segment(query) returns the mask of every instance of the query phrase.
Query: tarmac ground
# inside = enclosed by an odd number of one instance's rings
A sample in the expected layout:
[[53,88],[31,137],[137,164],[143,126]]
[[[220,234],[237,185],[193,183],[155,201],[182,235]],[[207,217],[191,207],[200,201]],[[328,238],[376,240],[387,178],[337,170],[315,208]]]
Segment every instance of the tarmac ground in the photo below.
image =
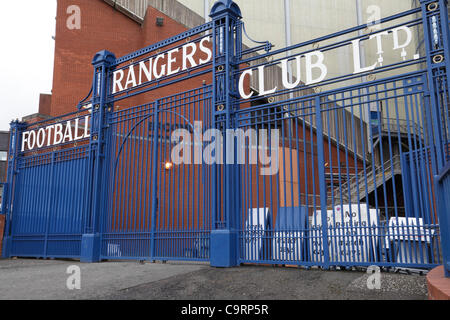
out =
[[[318,269],[310,269],[264,266],[243,266],[232,268],[214,268],[205,263],[179,262],[156,263],[131,261],[106,262],[89,264],[66,260],[9,259],[0,261],[0,299],[7,300],[15,299],[26,300],[89,300],[93,299],[112,300],[269,300],[425,300],[428,294],[425,275],[385,272],[380,273],[378,290],[374,281],[367,281],[371,275],[363,271],[326,271]],[[74,280],[74,274],[80,275]]]

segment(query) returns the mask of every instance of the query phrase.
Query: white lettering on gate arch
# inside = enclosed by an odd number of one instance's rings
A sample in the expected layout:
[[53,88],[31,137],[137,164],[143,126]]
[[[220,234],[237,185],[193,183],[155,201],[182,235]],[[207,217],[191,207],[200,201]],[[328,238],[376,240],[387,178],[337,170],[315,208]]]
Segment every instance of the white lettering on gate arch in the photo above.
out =
[[179,66],[177,69],[173,70],[173,65],[176,61],[176,58],[173,57],[173,54],[179,52],[179,50],[177,47],[176,49],[170,50],[167,55],[167,76],[175,74],[179,72],[180,70]]
[[[402,49],[401,56],[405,61],[406,59],[407,53],[405,49],[412,41],[412,33],[411,29],[405,26],[402,26],[397,28],[393,29],[394,45],[394,50],[397,50]],[[406,41],[402,44],[399,43],[399,32],[403,30],[406,34]]]
[[[312,52],[305,55],[306,61],[306,85],[308,85],[318,83],[324,80],[327,74],[327,68],[324,64],[324,54],[320,51],[314,51],[316,52]],[[313,79],[312,71],[315,69],[320,69],[321,73],[321,74],[317,79]],[[316,57],[316,60],[313,64],[312,59],[314,57]]]
[[37,136],[37,147],[39,148],[43,147],[43,146],[45,142],[45,130],[44,128],[40,128],[38,131]]
[[[115,94],[125,90],[133,88],[139,85],[142,85],[161,78],[175,75],[180,72],[206,64],[212,61],[212,56],[211,41],[209,37],[205,37],[197,44],[192,42],[184,45],[180,48],[176,48],[160,54],[145,61],[141,61],[138,65],[131,65],[127,68],[117,70],[113,72],[113,76],[112,93]],[[205,58],[200,57],[195,58],[198,51],[207,57]],[[138,71],[138,76],[135,75]],[[181,55],[181,61],[179,59]]]
[[41,148],[45,146],[59,145],[59,144],[76,141],[90,137],[90,116],[84,116],[84,124],[82,128],[80,125],[80,119],[78,118],[74,120],[69,120],[64,123],[59,123],[33,130],[26,131],[22,133],[21,152],[30,151],[36,148]]
[[[319,51],[315,51],[306,54],[303,56],[299,56],[295,57],[297,69],[297,78],[295,82],[291,84],[288,79],[288,67],[289,59],[285,59],[281,61],[282,77],[282,82],[284,89],[292,89],[300,85],[302,78],[300,74],[302,69],[301,66],[302,60],[304,60],[306,76],[305,83],[307,85],[318,83],[324,80],[328,73],[328,69],[324,63],[325,58],[323,53]],[[276,87],[269,89],[265,88],[266,72],[265,73],[266,65],[257,67],[258,72],[259,96],[263,96],[275,93],[278,88]],[[253,93],[245,94],[244,82],[247,75],[250,79],[254,74],[252,70],[245,70],[240,76],[238,84],[240,95],[243,99],[247,99],[254,95]],[[314,79],[314,70],[319,71],[319,75]]]
[[[197,48],[197,46],[193,43],[188,43],[182,47],[183,53],[183,59],[182,70],[184,71],[188,69],[187,63],[189,62],[191,68],[197,66],[197,64],[194,59],[194,56],[196,52]],[[190,49],[190,52],[188,52],[188,49]]]
[[140,85],[144,82],[142,76],[144,72],[144,74],[147,80],[146,82],[152,81],[152,72],[153,58],[150,58],[148,61],[148,66],[147,68],[147,64],[143,61],[139,63],[139,85]]
[[208,56],[207,57],[206,59],[201,59],[199,60],[199,64],[205,64],[211,61],[212,59],[212,50],[206,45],[207,41],[209,44],[210,40],[209,38],[205,38],[200,41],[200,51]]
[[282,69],[282,78],[283,86],[287,89],[292,89],[300,85],[301,81],[301,65],[300,56],[295,57],[296,63],[296,71],[297,69],[296,76],[296,80],[293,84],[289,83],[289,79],[288,72],[289,68],[288,67],[288,59],[283,60],[281,61]]
[[127,79],[125,85],[125,89],[128,89],[130,85],[130,87],[134,87],[137,85],[136,80],[135,72],[134,67],[134,65],[130,65],[127,75]]
[[53,145],[57,145],[61,143],[62,143],[63,137],[63,136],[62,132],[63,128],[62,124],[58,123],[59,124],[55,124],[54,129],[54,134]]
[[159,61],[165,57],[164,54],[159,54],[155,59],[154,65],[153,68],[153,72],[155,79],[158,79],[164,76],[166,68],[166,64],[162,64],[159,68],[160,70],[159,74],[158,71]]
[[[291,90],[303,86],[318,84],[325,80],[328,74],[328,66],[324,52],[317,50],[294,56],[281,60],[277,63],[267,63],[241,72],[238,82],[238,89],[241,98],[245,100],[255,96],[255,92],[248,92],[244,85],[247,80],[254,84],[253,78],[258,76],[256,83],[258,83],[258,96],[264,96],[273,94],[280,90]],[[404,62],[408,54],[407,49],[411,44],[413,39],[412,29],[404,25],[390,30],[376,33],[368,37],[368,41],[376,41],[378,60],[369,65],[361,65],[361,38],[349,41],[353,55],[353,74],[357,74],[371,71],[379,67],[383,66],[385,49],[383,47],[383,41],[386,37],[391,36],[393,45],[392,50],[395,52],[400,50],[400,57]],[[282,88],[266,88],[268,82],[267,78],[271,73],[268,68],[276,65],[280,65],[282,77]],[[289,64],[295,64],[294,68],[296,77],[294,81],[289,79]],[[414,54],[413,59],[418,59],[420,55]]]
[[35,131],[31,131],[29,135],[29,139],[27,145],[30,150],[34,148],[36,140],[36,133]]
[[252,70],[245,70],[241,75],[239,80],[239,84],[238,84],[240,96],[244,99],[248,99],[253,96],[253,92],[250,92],[250,94],[246,94],[244,90],[244,86],[245,76],[249,75],[250,77],[252,74]]
[[122,70],[118,70],[113,73],[113,93],[119,92],[124,90],[123,86],[122,86],[121,82],[124,76],[124,71]]

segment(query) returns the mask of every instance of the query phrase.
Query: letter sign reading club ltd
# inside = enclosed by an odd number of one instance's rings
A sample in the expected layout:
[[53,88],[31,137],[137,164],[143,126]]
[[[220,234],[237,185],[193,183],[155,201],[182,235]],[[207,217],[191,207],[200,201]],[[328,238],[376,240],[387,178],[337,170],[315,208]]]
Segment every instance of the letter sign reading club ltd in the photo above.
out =
[[67,121],[64,123],[59,123],[38,129],[26,131],[22,133],[21,152],[38,148],[47,147],[69,142],[80,140],[90,136],[89,120],[90,116],[86,116],[80,120],[79,118]]
[[[323,52],[318,50],[295,56],[282,60],[275,64],[281,68],[282,74],[282,88],[277,87],[269,88],[264,87],[267,82],[265,80],[266,75],[272,73],[266,72],[267,67],[275,66],[271,63],[243,71],[240,75],[238,85],[240,97],[243,99],[249,99],[256,94],[245,87],[245,81],[257,76],[258,90],[258,96],[263,96],[275,93],[279,90],[292,89],[302,86],[317,84],[327,79],[328,69],[325,52],[331,52],[335,49],[330,49]],[[407,48],[412,44],[413,36],[412,30],[406,26],[401,26],[388,31],[380,32],[369,36],[368,41],[376,45],[378,60],[367,62],[368,66],[361,65],[361,50],[362,40],[358,39],[348,42],[347,46],[350,46],[349,54],[353,54],[353,69],[352,74],[357,74],[365,72],[369,72],[383,66],[384,60],[383,54],[384,54],[383,40],[391,41],[393,48],[393,52],[398,55],[401,60],[406,61],[408,56]],[[415,54],[411,57],[416,60],[420,58],[420,54]],[[290,66],[292,74],[296,80],[290,80]]]
[[171,76],[188,69],[203,65],[211,61],[213,55],[210,43],[210,38],[203,38],[198,45],[194,43],[188,43],[179,48],[177,48],[142,61],[137,65],[132,64],[127,68],[118,70],[113,73],[113,94],[138,86],[149,83],[164,77]]

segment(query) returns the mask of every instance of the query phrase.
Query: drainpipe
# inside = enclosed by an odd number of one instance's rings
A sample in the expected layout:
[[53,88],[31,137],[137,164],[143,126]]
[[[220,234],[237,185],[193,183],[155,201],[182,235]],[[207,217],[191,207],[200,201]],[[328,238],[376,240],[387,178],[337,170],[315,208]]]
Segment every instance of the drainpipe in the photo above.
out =
[[209,0],[204,0],[204,13],[205,23],[209,22],[210,20],[209,14],[210,10],[209,5]]
[[[370,105],[367,104],[368,91],[366,87],[364,90],[366,94],[363,99],[364,105],[364,112],[360,115],[362,119],[367,125],[367,143],[368,151],[370,154],[372,147],[372,142],[370,138]],[[356,5],[357,25],[361,25],[364,24],[363,19],[362,4],[362,0],[356,0]],[[360,53],[360,66],[366,66],[366,60],[365,49],[364,45],[360,41],[359,45]],[[358,31],[358,36],[363,37],[364,33],[363,29]],[[367,82],[367,77],[366,76],[362,77],[362,82]]]
[[[291,34],[291,29],[290,8],[290,0],[284,0],[284,5],[285,25],[285,46],[287,47],[291,46],[292,41]],[[292,71],[292,67],[290,63],[288,63],[288,67],[289,79],[292,84],[293,78]],[[290,56],[293,52],[289,51],[287,53],[286,51],[286,56]]]
[[[285,46],[288,47],[292,45],[291,27],[290,8],[290,0],[284,0],[284,4],[285,26]],[[288,62],[288,72],[289,82],[292,83],[293,79],[292,64]],[[285,52],[287,57],[292,55],[292,51]],[[294,97],[292,91],[290,94],[290,98],[292,99]]]
[[[290,8],[290,0],[284,0],[284,4],[285,26],[285,46],[287,47],[291,46],[292,42],[291,29]],[[292,83],[293,79],[292,65],[289,61],[287,64],[288,68],[288,74],[289,82]],[[293,92],[289,92],[289,98],[293,100],[294,96]],[[292,55],[292,51],[289,50],[286,54],[287,57]],[[292,136],[292,125],[291,125],[290,128],[290,133]],[[292,123],[293,121],[292,119],[288,121]]]

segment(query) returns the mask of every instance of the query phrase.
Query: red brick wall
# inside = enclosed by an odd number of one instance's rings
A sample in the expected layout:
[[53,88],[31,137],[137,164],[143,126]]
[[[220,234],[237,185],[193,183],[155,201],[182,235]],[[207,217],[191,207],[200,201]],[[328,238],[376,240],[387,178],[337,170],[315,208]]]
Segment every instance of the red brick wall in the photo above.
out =
[[[58,0],[55,42],[55,55],[53,85],[51,108],[51,115],[59,115],[75,111],[77,103],[86,96],[92,84],[93,70],[91,63],[95,54],[102,50],[107,50],[120,57],[160,41],[164,40],[187,30],[185,27],[151,7],[148,8],[145,21],[142,26],[101,0]],[[151,102],[156,99],[202,86],[202,80],[212,83],[209,76],[179,83],[153,91],[138,98],[134,98],[119,104],[122,107],[128,107],[139,104]],[[79,5],[81,12],[81,28],[72,30],[67,29],[67,19],[71,16],[65,12],[70,5]],[[160,27],[156,26],[156,17],[164,17],[164,25]]]
[[51,103],[52,95],[46,94],[40,94],[39,107],[39,114],[44,115],[50,115],[51,111]]
[[[120,55],[138,48],[140,29],[139,25],[100,0],[57,0],[57,10],[55,42],[55,54],[51,114],[56,115],[63,114],[74,111],[78,102],[89,92],[92,82],[92,76],[93,72],[91,62],[96,52],[105,49]],[[81,10],[81,29],[70,30],[67,26],[67,19],[71,16],[65,12],[70,5],[78,5]]]

